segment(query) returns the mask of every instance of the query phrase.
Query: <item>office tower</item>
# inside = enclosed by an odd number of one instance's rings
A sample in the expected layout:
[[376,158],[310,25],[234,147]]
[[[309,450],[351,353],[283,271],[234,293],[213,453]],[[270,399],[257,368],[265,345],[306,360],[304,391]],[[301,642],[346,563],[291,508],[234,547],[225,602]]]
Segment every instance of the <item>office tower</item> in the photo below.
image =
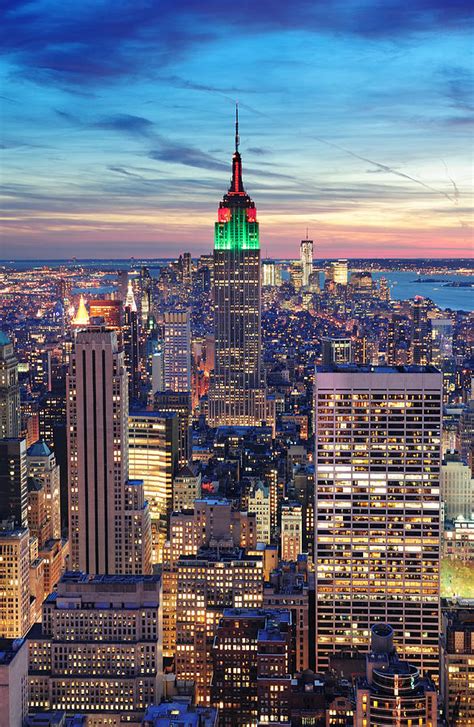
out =
[[125,301],[127,297],[127,293],[129,285],[128,271],[124,270],[119,270],[117,276],[117,296],[122,302],[125,307]]
[[285,699],[290,685],[291,616],[287,610],[275,611],[246,607],[241,609],[225,608],[217,627],[212,649],[213,668],[211,690],[211,704],[219,708],[219,724],[223,727],[233,727],[237,725],[252,725],[267,721],[274,723],[289,723],[289,700]]
[[243,189],[241,156],[238,150],[239,142],[237,117],[236,124],[235,151],[233,156],[231,185],[218,208],[218,220],[215,225],[214,268],[214,325],[216,346],[215,357],[215,366],[209,389],[209,422],[211,426],[259,424],[264,418],[265,394],[263,372],[261,366],[261,303],[260,299],[261,283],[259,233],[255,205]]
[[163,546],[166,539],[169,516],[172,510],[173,500],[173,479],[178,467],[178,416],[174,413],[146,412],[132,412],[129,417],[129,473],[131,478],[143,479],[144,496],[148,504],[151,521],[152,547],[152,563],[161,562]]
[[262,286],[277,286],[276,267],[275,261],[267,259],[262,261]]
[[142,482],[128,480],[128,402],[126,374],[123,351],[118,347],[117,333],[101,328],[78,332],[71,356],[70,368],[67,379],[68,397],[67,411],[69,476],[69,530],[72,569],[89,573],[120,574],[148,573],[150,568],[151,539],[149,510],[144,498]]
[[154,394],[159,391],[165,391],[164,364],[164,344],[160,341],[156,341],[156,345],[151,355],[151,393]]
[[120,300],[106,299],[93,299],[89,301],[89,317],[92,322],[103,324],[110,328],[121,330],[124,322],[124,316],[123,305]]
[[461,516],[466,519],[471,519],[474,509],[474,482],[470,467],[465,463],[461,459],[457,452],[447,452],[442,461],[440,482],[441,486],[441,497],[444,507],[444,517],[447,519],[455,519]]
[[385,277],[381,277],[379,283],[379,295],[380,299],[386,302],[390,302],[390,288],[387,280]]
[[336,364],[350,363],[352,359],[352,354],[351,337],[326,337],[321,340],[322,348],[322,364],[325,366],[335,363]]
[[201,498],[201,475],[195,468],[187,464],[178,471],[173,479],[173,511],[178,512],[186,509],[190,510],[194,509],[194,504],[196,500]]
[[28,648],[24,639],[2,639],[0,641],[0,702],[1,708],[0,723],[8,727],[23,727],[28,712]]
[[49,448],[44,440],[40,440],[31,446],[27,451],[27,458],[26,456],[28,478],[29,476],[41,481],[45,489],[47,516],[51,523],[51,537],[57,539],[61,537],[61,513],[60,490],[60,475],[59,466],[56,464],[55,455]]
[[317,577],[316,595],[316,670],[327,669],[329,655],[340,649],[366,646],[366,632],[378,621],[389,623],[395,629],[395,642],[401,656],[423,670],[438,672],[440,499],[439,495],[442,375],[432,367],[407,367],[403,370],[389,367],[334,366],[315,370],[315,565]]
[[412,337],[412,363],[422,365],[430,364],[431,358],[431,323],[428,317],[428,300],[420,296],[416,296],[413,302],[412,311],[413,332]]
[[68,470],[67,447],[67,435],[66,431],[67,421],[66,398],[66,372],[64,377],[54,383],[54,389],[41,397],[39,408],[39,438],[45,441],[49,448],[53,450],[60,474],[60,488],[61,530],[67,530],[68,524]]
[[472,601],[459,599],[453,603],[443,612],[442,623],[440,690],[445,713],[450,725],[454,727],[467,727],[474,724],[474,688],[472,663],[474,644],[474,614],[472,606]]
[[308,553],[313,559],[314,553],[314,469],[312,465],[305,466],[300,464],[293,471],[293,483],[291,487],[287,486],[287,490],[291,489],[291,498],[300,503],[302,507],[303,530],[302,531],[302,553]]
[[149,320],[152,314],[152,278],[147,267],[142,267],[140,273],[140,308],[142,324],[143,328],[147,328]]
[[164,317],[164,378],[165,388],[177,392],[191,392],[191,335],[190,310],[180,312],[165,312]]
[[42,623],[35,626],[29,634],[29,660],[30,712],[39,712],[54,708],[65,710],[69,714],[90,714],[91,724],[119,725],[123,718],[135,724],[139,723],[149,705],[159,702],[162,694],[162,619],[161,586],[159,576],[92,575],[68,572],[63,576],[55,592],[44,601]]
[[0,638],[14,638],[24,637],[30,626],[30,579],[29,572],[30,562],[29,531],[27,527],[0,528]]
[[182,279],[184,286],[190,287],[192,283],[192,260],[190,252],[185,252],[180,258],[181,263]]
[[303,526],[303,518],[302,507],[300,503],[293,502],[291,503],[283,503],[281,506],[281,536],[280,541],[281,559],[284,561],[296,561],[302,552]]
[[303,276],[301,265],[299,261],[294,261],[290,263],[288,270],[289,276],[289,280],[291,284],[294,288],[296,292],[300,291],[302,287],[302,274]]
[[474,398],[471,398],[467,403],[461,414],[459,425],[459,447],[462,460],[470,466],[474,478]]
[[387,624],[380,623],[372,626],[370,650],[366,658],[366,676],[356,680],[355,695],[356,708],[354,725],[396,725],[403,727],[418,725],[425,727],[438,727],[437,693],[435,686],[429,678],[421,678],[418,669],[410,663],[399,660],[393,646],[393,629]]
[[0,438],[10,437],[18,437],[20,434],[20,399],[18,379],[18,361],[15,355],[13,345],[8,337],[0,329]]
[[302,276],[302,284],[303,288],[308,288],[310,281],[310,277],[313,272],[313,241],[307,238],[301,241],[300,246],[300,257]]
[[271,538],[271,514],[270,491],[269,487],[260,480],[257,480],[251,488],[247,498],[248,512],[256,514],[256,535],[257,541],[261,543],[270,544]]
[[212,661],[211,650],[217,626],[225,608],[260,608],[262,604],[262,561],[259,557],[245,555],[241,548],[230,548],[225,550],[203,548],[195,555],[181,556],[177,562],[176,651],[176,675],[178,680],[194,680],[196,700],[197,704],[209,704],[212,669]]
[[47,510],[46,499],[46,489],[43,483],[38,479],[29,476],[28,481],[28,525],[30,532],[30,536],[37,539],[37,546],[40,550],[46,542],[52,538],[52,523]]
[[125,357],[125,365],[128,372],[128,378],[129,398],[131,402],[140,398],[141,378],[140,351],[140,330],[138,313],[131,279],[128,283],[127,294],[124,303],[124,315],[123,338]]
[[161,413],[172,412],[176,414],[178,418],[178,463],[181,468],[190,462],[191,456],[191,419],[192,415],[191,392],[175,392],[168,390],[163,392],[156,392],[154,398],[154,410]]
[[24,439],[9,438],[0,440],[0,523],[6,521],[20,527],[27,527],[27,472],[26,443]]
[[76,312],[72,321],[72,325],[77,328],[83,327],[87,327],[89,324],[89,314],[86,306],[84,297],[81,293],[78,307]]
[[313,650],[309,645],[314,642],[314,607],[313,603],[314,591],[313,575],[308,568],[308,559],[306,555],[299,557],[297,562],[282,562],[272,570],[268,582],[264,583],[263,602],[264,608],[276,610],[280,609],[287,610],[291,613],[292,628],[293,634],[292,638],[291,673],[302,672],[310,666],[310,660]]
[[340,259],[330,263],[330,267],[326,274],[327,280],[332,281],[336,284],[343,285],[347,285],[348,281],[348,261],[345,259]]

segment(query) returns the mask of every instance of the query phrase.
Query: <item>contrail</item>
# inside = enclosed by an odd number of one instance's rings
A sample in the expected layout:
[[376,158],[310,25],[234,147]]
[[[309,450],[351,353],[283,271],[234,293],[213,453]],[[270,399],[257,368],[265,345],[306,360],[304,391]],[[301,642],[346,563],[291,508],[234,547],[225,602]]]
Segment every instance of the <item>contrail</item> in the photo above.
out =
[[[437,189],[429,185],[422,181],[402,172],[396,170],[387,165],[380,163],[357,154],[333,142],[330,142],[320,137],[314,136],[315,139],[324,144],[337,149],[355,158],[370,164],[381,170],[412,181],[430,191],[443,196],[453,203],[457,205],[457,197],[453,197],[447,193]],[[457,188],[452,179],[453,183],[456,191]],[[455,193],[459,197],[459,192]]]
[[455,204],[457,204],[459,200],[460,196],[460,193],[458,188],[453,178],[450,176],[447,165],[444,159],[442,159],[446,172],[446,174],[451,183],[452,183],[454,191]]

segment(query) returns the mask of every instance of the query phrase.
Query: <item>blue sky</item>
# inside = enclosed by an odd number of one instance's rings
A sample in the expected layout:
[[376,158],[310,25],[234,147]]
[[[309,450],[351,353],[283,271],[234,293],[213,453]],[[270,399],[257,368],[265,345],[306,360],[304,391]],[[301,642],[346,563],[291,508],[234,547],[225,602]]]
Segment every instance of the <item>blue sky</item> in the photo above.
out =
[[1,140],[4,226],[0,257],[86,257],[173,256],[187,248],[195,254],[211,250],[217,203],[228,185],[233,139],[233,105],[239,99],[245,186],[258,205],[263,253],[273,256],[294,256],[307,226],[315,243],[315,256],[420,257],[467,256],[472,254],[472,161],[473,57],[469,3],[414,0],[410,5],[390,2],[241,2],[235,6],[216,2],[158,2],[86,0],[79,2],[8,2],[2,27]]

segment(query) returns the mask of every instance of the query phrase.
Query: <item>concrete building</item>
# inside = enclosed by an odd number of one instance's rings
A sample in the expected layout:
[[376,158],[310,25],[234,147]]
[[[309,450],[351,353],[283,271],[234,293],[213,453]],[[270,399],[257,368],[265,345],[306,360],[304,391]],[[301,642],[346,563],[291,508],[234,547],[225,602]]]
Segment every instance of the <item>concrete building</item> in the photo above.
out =
[[20,436],[20,397],[18,379],[18,360],[14,351],[13,344],[3,331],[0,331],[0,439],[7,437],[10,438],[15,438]]
[[129,417],[129,471],[130,477],[143,480],[144,496],[148,504],[151,521],[152,545],[152,563],[161,563],[163,546],[166,539],[169,517],[173,507],[173,479],[178,467],[178,414],[168,412],[140,411],[131,413]]
[[322,346],[322,363],[324,366],[328,366],[332,364],[340,364],[351,363],[352,357],[352,346],[350,337],[326,337],[321,340]]
[[191,510],[194,509],[194,504],[196,500],[201,498],[201,482],[202,478],[200,473],[197,473],[196,469],[189,465],[178,470],[173,480],[173,511]]
[[391,624],[395,632],[395,643],[402,658],[434,675],[438,673],[440,534],[440,497],[439,492],[442,388],[442,376],[432,367],[393,368],[350,365],[317,368],[315,379],[315,563],[317,578],[316,595],[316,669],[327,669],[329,655],[338,649],[367,648],[367,633],[373,623],[380,621]]
[[0,638],[0,726],[5,727],[23,727],[28,711],[28,649],[24,639],[12,639]]
[[26,443],[25,439],[7,438],[0,440],[0,524],[4,521],[12,522],[19,527],[27,527],[27,472]]
[[61,507],[60,484],[60,470],[54,454],[50,449],[44,440],[40,440],[27,449],[27,475],[41,481],[45,489],[45,502],[48,517],[51,523],[51,537],[57,539],[61,538]]
[[218,624],[212,646],[212,657],[213,665],[210,703],[219,708],[219,725],[226,727],[257,724],[260,720],[279,724],[283,721],[289,724],[289,706],[288,693],[290,685],[291,617],[289,612],[245,607],[241,608],[225,608]]
[[209,705],[212,670],[212,645],[219,620],[225,608],[260,608],[262,604],[263,569],[261,559],[254,556],[246,556],[241,548],[232,548],[225,550],[204,548],[199,551],[197,555],[181,556],[177,563],[176,653],[176,675],[179,680],[194,681],[197,704]]
[[259,480],[252,487],[247,498],[248,512],[256,514],[256,534],[257,542],[268,544],[271,542],[271,512],[270,491],[269,487]]
[[181,701],[166,701],[159,705],[153,705],[146,710],[145,716],[143,722],[143,727],[217,727],[218,723],[218,710],[212,707],[194,706],[188,702],[180,700]]
[[28,528],[15,528],[11,529],[0,529],[0,638],[16,639],[25,636],[30,626],[30,550],[29,543],[30,537]]
[[474,480],[472,476],[471,468],[464,462],[463,462],[457,452],[447,452],[444,457],[442,462],[440,483],[441,487],[441,498],[444,508],[444,515],[445,519],[453,520],[459,517],[470,519],[474,511]]
[[80,572],[70,572],[63,576],[56,592],[50,595],[43,604],[43,621],[32,629],[28,637],[29,657],[29,712],[38,712],[57,709],[88,715],[88,724],[94,727],[123,724],[124,714],[129,721],[140,721],[149,706],[159,702],[162,694],[162,618],[161,585],[159,576],[88,575]]
[[474,723],[474,600],[460,599],[451,603],[443,610],[442,625],[440,689],[446,717],[450,725],[457,727],[468,727]]
[[416,724],[424,727],[437,727],[438,721],[437,693],[434,683],[428,678],[421,678],[418,669],[410,663],[398,659],[393,644],[393,631],[390,626],[381,623],[372,627],[371,646],[366,658],[366,677],[356,679],[355,695],[356,707],[354,724],[361,725],[411,727]]
[[124,361],[124,354],[119,346],[116,332],[99,327],[78,331],[71,356],[70,367],[67,378],[68,398],[67,412],[69,476],[69,529],[72,568],[90,573],[128,574],[149,573],[151,569],[151,534],[149,510],[144,497],[143,484],[136,480],[129,480],[128,411],[127,376]]
[[281,559],[284,561],[297,561],[298,557],[302,552],[303,532],[303,509],[300,503],[292,502],[294,503],[283,503],[281,506],[281,526],[280,543]]
[[165,388],[177,392],[191,392],[191,333],[190,310],[179,312],[165,312],[164,317],[164,380]]

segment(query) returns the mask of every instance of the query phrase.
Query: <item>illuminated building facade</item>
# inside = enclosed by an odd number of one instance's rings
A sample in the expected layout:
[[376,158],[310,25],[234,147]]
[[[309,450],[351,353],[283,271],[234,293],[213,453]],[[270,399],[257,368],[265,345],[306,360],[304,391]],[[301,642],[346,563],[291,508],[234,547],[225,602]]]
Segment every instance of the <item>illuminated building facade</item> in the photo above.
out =
[[316,669],[327,669],[329,655],[342,648],[365,647],[371,625],[379,621],[391,624],[395,631],[395,642],[401,657],[435,675],[438,670],[440,532],[440,459],[442,376],[434,367],[392,367],[351,366],[318,367],[315,376],[315,564],[317,577],[316,592]]
[[303,509],[301,503],[284,503],[281,507],[281,535],[280,539],[281,559],[284,561],[297,561],[299,553],[302,553],[303,531]]
[[147,707],[160,701],[162,690],[162,619],[161,586],[159,576],[92,576],[78,572],[63,575],[56,591],[44,601],[42,623],[35,626],[28,636],[29,658],[29,706],[31,712],[47,711],[54,708],[73,713],[84,713],[89,715],[88,725],[121,725],[125,714],[128,721],[139,723]]
[[351,337],[326,337],[322,339],[322,364],[325,365],[350,363],[352,359],[352,354]]
[[192,410],[191,394],[189,391],[177,392],[168,390],[161,392],[156,392],[154,398],[154,411],[161,413],[175,413],[178,419],[178,463],[181,468],[189,463],[191,456],[191,432]]
[[212,672],[212,645],[218,624],[225,608],[260,608],[262,604],[263,570],[261,558],[253,556],[246,556],[240,548],[232,548],[225,550],[204,548],[199,551],[197,555],[181,556],[177,563],[176,651],[176,673],[178,680],[194,680],[197,704],[209,704]]
[[94,574],[130,574],[150,572],[151,544],[150,516],[140,481],[129,481],[127,376],[124,363],[124,354],[118,345],[116,332],[102,328],[78,331],[72,355],[67,379],[68,397],[67,406],[69,481],[69,529],[72,568]]
[[129,469],[130,477],[143,480],[144,496],[148,504],[151,520],[152,542],[152,563],[161,562],[163,545],[166,538],[168,519],[172,510],[173,494],[173,479],[178,467],[178,419],[176,413],[144,412],[132,412],[129,417]]
[[271,538],[271,511],[270,488],[261,481],[257,481],[252,487],[247,498],[248,511],[256,514],[256,534],[257,542],[270,544]]
[[340,285],[347,285],[348,281],[348,261],[345,259],[339,259],[339,260],[332,262],[329,269],[326,274],[326,279]]
[[232,178],[231,185],[218,208],[218,220],[215,224],[214,269],[214,301],[215,365],[209,391],[209,422],[211,426],[228,425],[251,425],[260,423],[265,417],[265,392],[261,362],[261,282],[259,232],[255,205],[244,189],[242,179],[242,164],[239,149],[238,120],[236,126],[236,143],[232,163]]
[[165,312],[164,317],[164,378],[165,388],[177,392],[191,392],[191,335],[190,310],[178,312]]
[[301,241],[300,246],[300,258],[302,278],[302,288],[308,288],[310,281],[310,277],[313,272],[313,241],[306,238],[307,239]]
[[29,541],[30,537],[28,528],[17,527],[10,529],[0,529],[0,638],[22,638],[27,632],[30,626],[30,579],[29,575],[30,557]]
[[27,470],[28,476],[40,480],[45,489],[45,501],[48,519],[51,523],[51,533],[50,537],[57,539],[61,537],[61,508],[60,485],[60,474],[59,467],[56,463],[55,456],[44,441],[38,441],[27,450]]
[[428,301],[424,298],[420,296],[416,296],[413,302],[412,311],[413,332],[412,337],[412,363],[421,365],[425,365],[431,362],[432,348],[432,342],[431,323],[428,317]]
[[245,607],[241,608],[226,608],[219,621],[212,647],[213,669],[211,691],[211,703],[219,708],[219,724],[223,727],[258,724],[260,720],[281,723],[289,723],[289,704],[288,693],[290,685],[291,621],[290,613],[284,610],[276,611]]
[[454,727],[467,727],[474,724],[474,612],[472,600],[460,599],[443,612],[443,617],[441,647],[441,664],[440,689],[446,715]]
[[0,438],[11,437],[18,437],[20,434],[20,399],[18,379],[18,360],[14,352],[13,345],[8,337],[0,330]]
[[26,643],[24,639],[2,639],[0,641],[0,723],[8,727],[24,727],[28,709],[28,652]]
[[399,659],[393,647],[393,630],[388,624],[379,623],[372,628],[371,646],[366,658],[366,676],[356,680],[355,695],[356,708],[354,724],[364,727],[376,726],[381,727],[413,727],[417,725],[424,727],[438,727],[438,715],[437,694],[435,686],[429,678],[421,678],[418,669],[410,663]]
[[444,507],[444,518],[454,520],[460,516],[466,519],[471,519],[474,508],[474,482],[470,467],[464,462],[463,462],[457,452],[447,452],[444,457],[441,468],[441,497]]
[[89,301],[89,316],[91,320],[96,319],[98,323],[102,323],[108,327],[118,330],[122,329],[124,316],[123,309],[123,305],[120,300],[106,299],[93,299]]
[[189,509],[193,509],[195,501],[201,497],[201,482],[202,478],[200,473],[197,473],[193,467],[187,465],[178,471],[173,480],[173,511],[179,511]]

